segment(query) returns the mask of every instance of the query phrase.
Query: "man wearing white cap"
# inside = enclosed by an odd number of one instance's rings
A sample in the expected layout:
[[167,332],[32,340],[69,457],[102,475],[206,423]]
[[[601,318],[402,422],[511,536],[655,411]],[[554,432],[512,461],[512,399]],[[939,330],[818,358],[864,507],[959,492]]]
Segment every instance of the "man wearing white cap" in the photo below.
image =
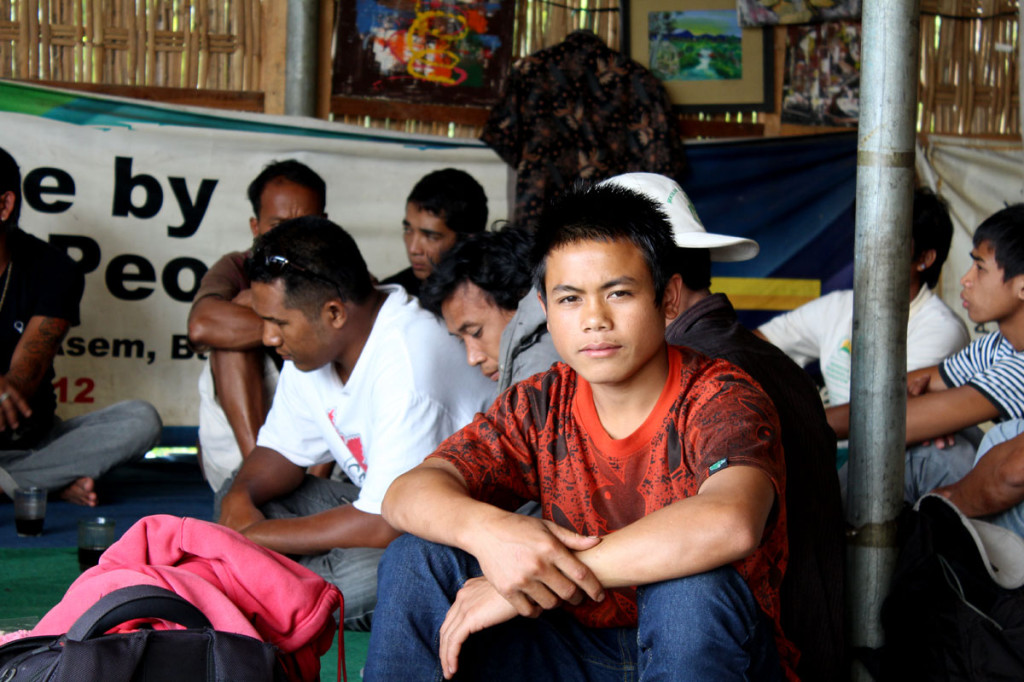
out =
[[678,249],[675,269],[683,279],[681,312],[668,326],[665,337],[670,344],[688,346],[708,356],[728,360],[754,377],[773,401],[780,419],[787,480],[786,489],[790,559],[781,590],[782,624],[787,637],[802,651],[797,671],[801,680],[833,680],[844,676],[844,573],[842,512],[835,466],[835,436],[829,427],[816,390],[808,375],[781,351],[758,338],[740,324],[726,295],[709,291],[711,261],[747,261],[758,255],[759,245],[750,239],[706,232],[690,199],[676,182],[665,176],[647,173],[629,173],[604,181],[640,192],[657,203],[671,224]]

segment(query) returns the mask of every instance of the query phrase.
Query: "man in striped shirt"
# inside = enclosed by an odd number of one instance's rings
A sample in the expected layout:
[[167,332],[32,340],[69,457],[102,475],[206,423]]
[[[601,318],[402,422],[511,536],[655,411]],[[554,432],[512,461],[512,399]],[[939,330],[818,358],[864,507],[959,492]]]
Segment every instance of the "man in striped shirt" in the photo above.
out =
[[[978,227],[973,238],[972,266],[961,279],[963,305],[972,321],[980,324],[995,322],[999,329],[976,340],[963,350],[947,358],[940,364],[912,372],[908,376],[906,441],[909,445],[939,439],[939,448],[920,448],[908,450],[906,494],[909,502],[934,488],[959,481],[971,468],[975,456],[953,456],[939,451],[944,436],[990,420],[999,421],[1024,418],[1024,204],[1016,204],[993,214]],[[829,409],[829,421],[840,437],[848,436],[849,409],[840,411]]]

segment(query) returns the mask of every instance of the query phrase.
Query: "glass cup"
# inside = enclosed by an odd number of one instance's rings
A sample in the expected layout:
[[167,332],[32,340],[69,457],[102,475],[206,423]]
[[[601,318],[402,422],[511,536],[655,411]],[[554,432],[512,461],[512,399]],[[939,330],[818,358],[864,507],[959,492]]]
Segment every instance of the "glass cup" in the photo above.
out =
[[14,500],[15,523],[17,535],[21,537],[33,537],[41,535],[43,531],[46,510],[47,490],[37,487],[27,487],[15,489]]
[[93,517],[80,519],[78,525],[78,558],[80,571],[84,571],[91,567],[96,566],[102,553],[115,541],[115,519],[108,517]]

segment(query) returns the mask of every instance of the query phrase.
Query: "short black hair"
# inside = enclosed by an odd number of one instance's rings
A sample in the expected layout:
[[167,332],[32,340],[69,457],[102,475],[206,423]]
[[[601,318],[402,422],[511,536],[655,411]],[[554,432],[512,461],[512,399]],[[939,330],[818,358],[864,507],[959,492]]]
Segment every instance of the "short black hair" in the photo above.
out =
[[987,218],[976,230],[973,239],[975,248],[984,242],[989,242],[994,252],[995,260],[1004,273],[1004,281],[1024,273],[1024,203],[1010,205]]
[[914,260],[929,249],[935,249],[936,259],[931,266],[921,272],[920,278],[922,283],[934,288],[937,283],[943,265],[948,255],[953,233],[953,226],[946,203],[928,188],[922,187],[915,190],[913,204],[913,224],[912,228],[913,248],[912,256]]
[[535,284],[542,297],[546,297],[545,282],[547,256],[554,250],[566,245],[587,241],[609,242],[623,240],[632,243],[641,253],[650,271],[655,291],[655,304],[659,306],[671,275],[671,259],[676,247],[674,242],[670,223],[654,201],[642,194],[617,185],[588,185],[578,181],[574,186],[545,210],[540,219],[533,249],[534,275]]
[[671,262],[671,273],[681,275],[684,286],[691,291],[702,291],[709,288],[711,283],[711,258],[709,249],[674,247]]
[[[246,263],[246,270],[252,282],[269,283],[281,278],[284,283],[286,302],[289,307],[301,309],[312,319],[327,301],[338,298],[343,302],[364,303],[373,291],[373,282],[364,260],[353,238],[344,229],[327,219],[317,216],[306,216],[282,222],[274,229],[258,237],[254,242],[252,252]],[[272,261],[275,256],[286,258],[288,264]]]
[[461,235],[486,231],[488,214],[487,197],[483,188],[469,173],[453,168],[447,168],[429,173],[418,181],[407,198],[407,202],[443,220],[448,228]]
[[18,226],[22,197],[20,168],[14,158],[5,150],[0,147],[0,195],[10,192],[14,193],[15,201],[13,210],[7,220],[0,224],[0,228],[14,227]]
[[471,282],[485,292],[495,305],[506,310],[516,311],[519,301],[530,291],[532,275],[530,264],[531,250],[533,242],[532,233],[523,228],[509,226],[499,231],[474,234],[459,242],[442,255],[440,262],[434,266],[430,276],[424,282],[419,295],[420,302],[423,307],[440,317],[442,305],[466,282]]
[[274,161],[267,165],[248,187],[247,194],[256,218],[260,217],[262,194],[269,183],[276,180],[286,180],[304,187],[312,191],[317,196],[321,214],[326,208],[326,185],[323,179],[314,171],[303,163],[293,159],[282,161]]

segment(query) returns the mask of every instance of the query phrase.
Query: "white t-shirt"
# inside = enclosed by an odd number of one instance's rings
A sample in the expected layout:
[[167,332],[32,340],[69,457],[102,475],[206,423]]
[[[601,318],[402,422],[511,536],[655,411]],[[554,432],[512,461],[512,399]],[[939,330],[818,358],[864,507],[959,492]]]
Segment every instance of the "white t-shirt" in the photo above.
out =
[[[759,327],[759,331],[770,341],[802,366],[818,359],[828,394],[827,405],[840,405],[850,402],[851,353],[853,309],[853,290],[841,290],[830,293],[771,320]],[[907,333],[907,371],[935,365],[967,345],[969,336],[964,323],[928,286],[922,286],[910,306]]]
[[311,372],[298,371],[291,362],[284,363],[270,412],[258,436],[258,445],[277,451],[297,465],[304,467],[329,461],[332,457],[361,491],[353,506],[367,513],[380,513],[381,500],[393,479],[420,463],[441,441],[472,420],[476,413],[487,408],[493,396],[494,384],[467,363],[458,342],[431,313],[424,310],[399,286],[382,286],[378,289],[389,294],[379,311],[372,330],[347,383],[342,382],[332,363]]

